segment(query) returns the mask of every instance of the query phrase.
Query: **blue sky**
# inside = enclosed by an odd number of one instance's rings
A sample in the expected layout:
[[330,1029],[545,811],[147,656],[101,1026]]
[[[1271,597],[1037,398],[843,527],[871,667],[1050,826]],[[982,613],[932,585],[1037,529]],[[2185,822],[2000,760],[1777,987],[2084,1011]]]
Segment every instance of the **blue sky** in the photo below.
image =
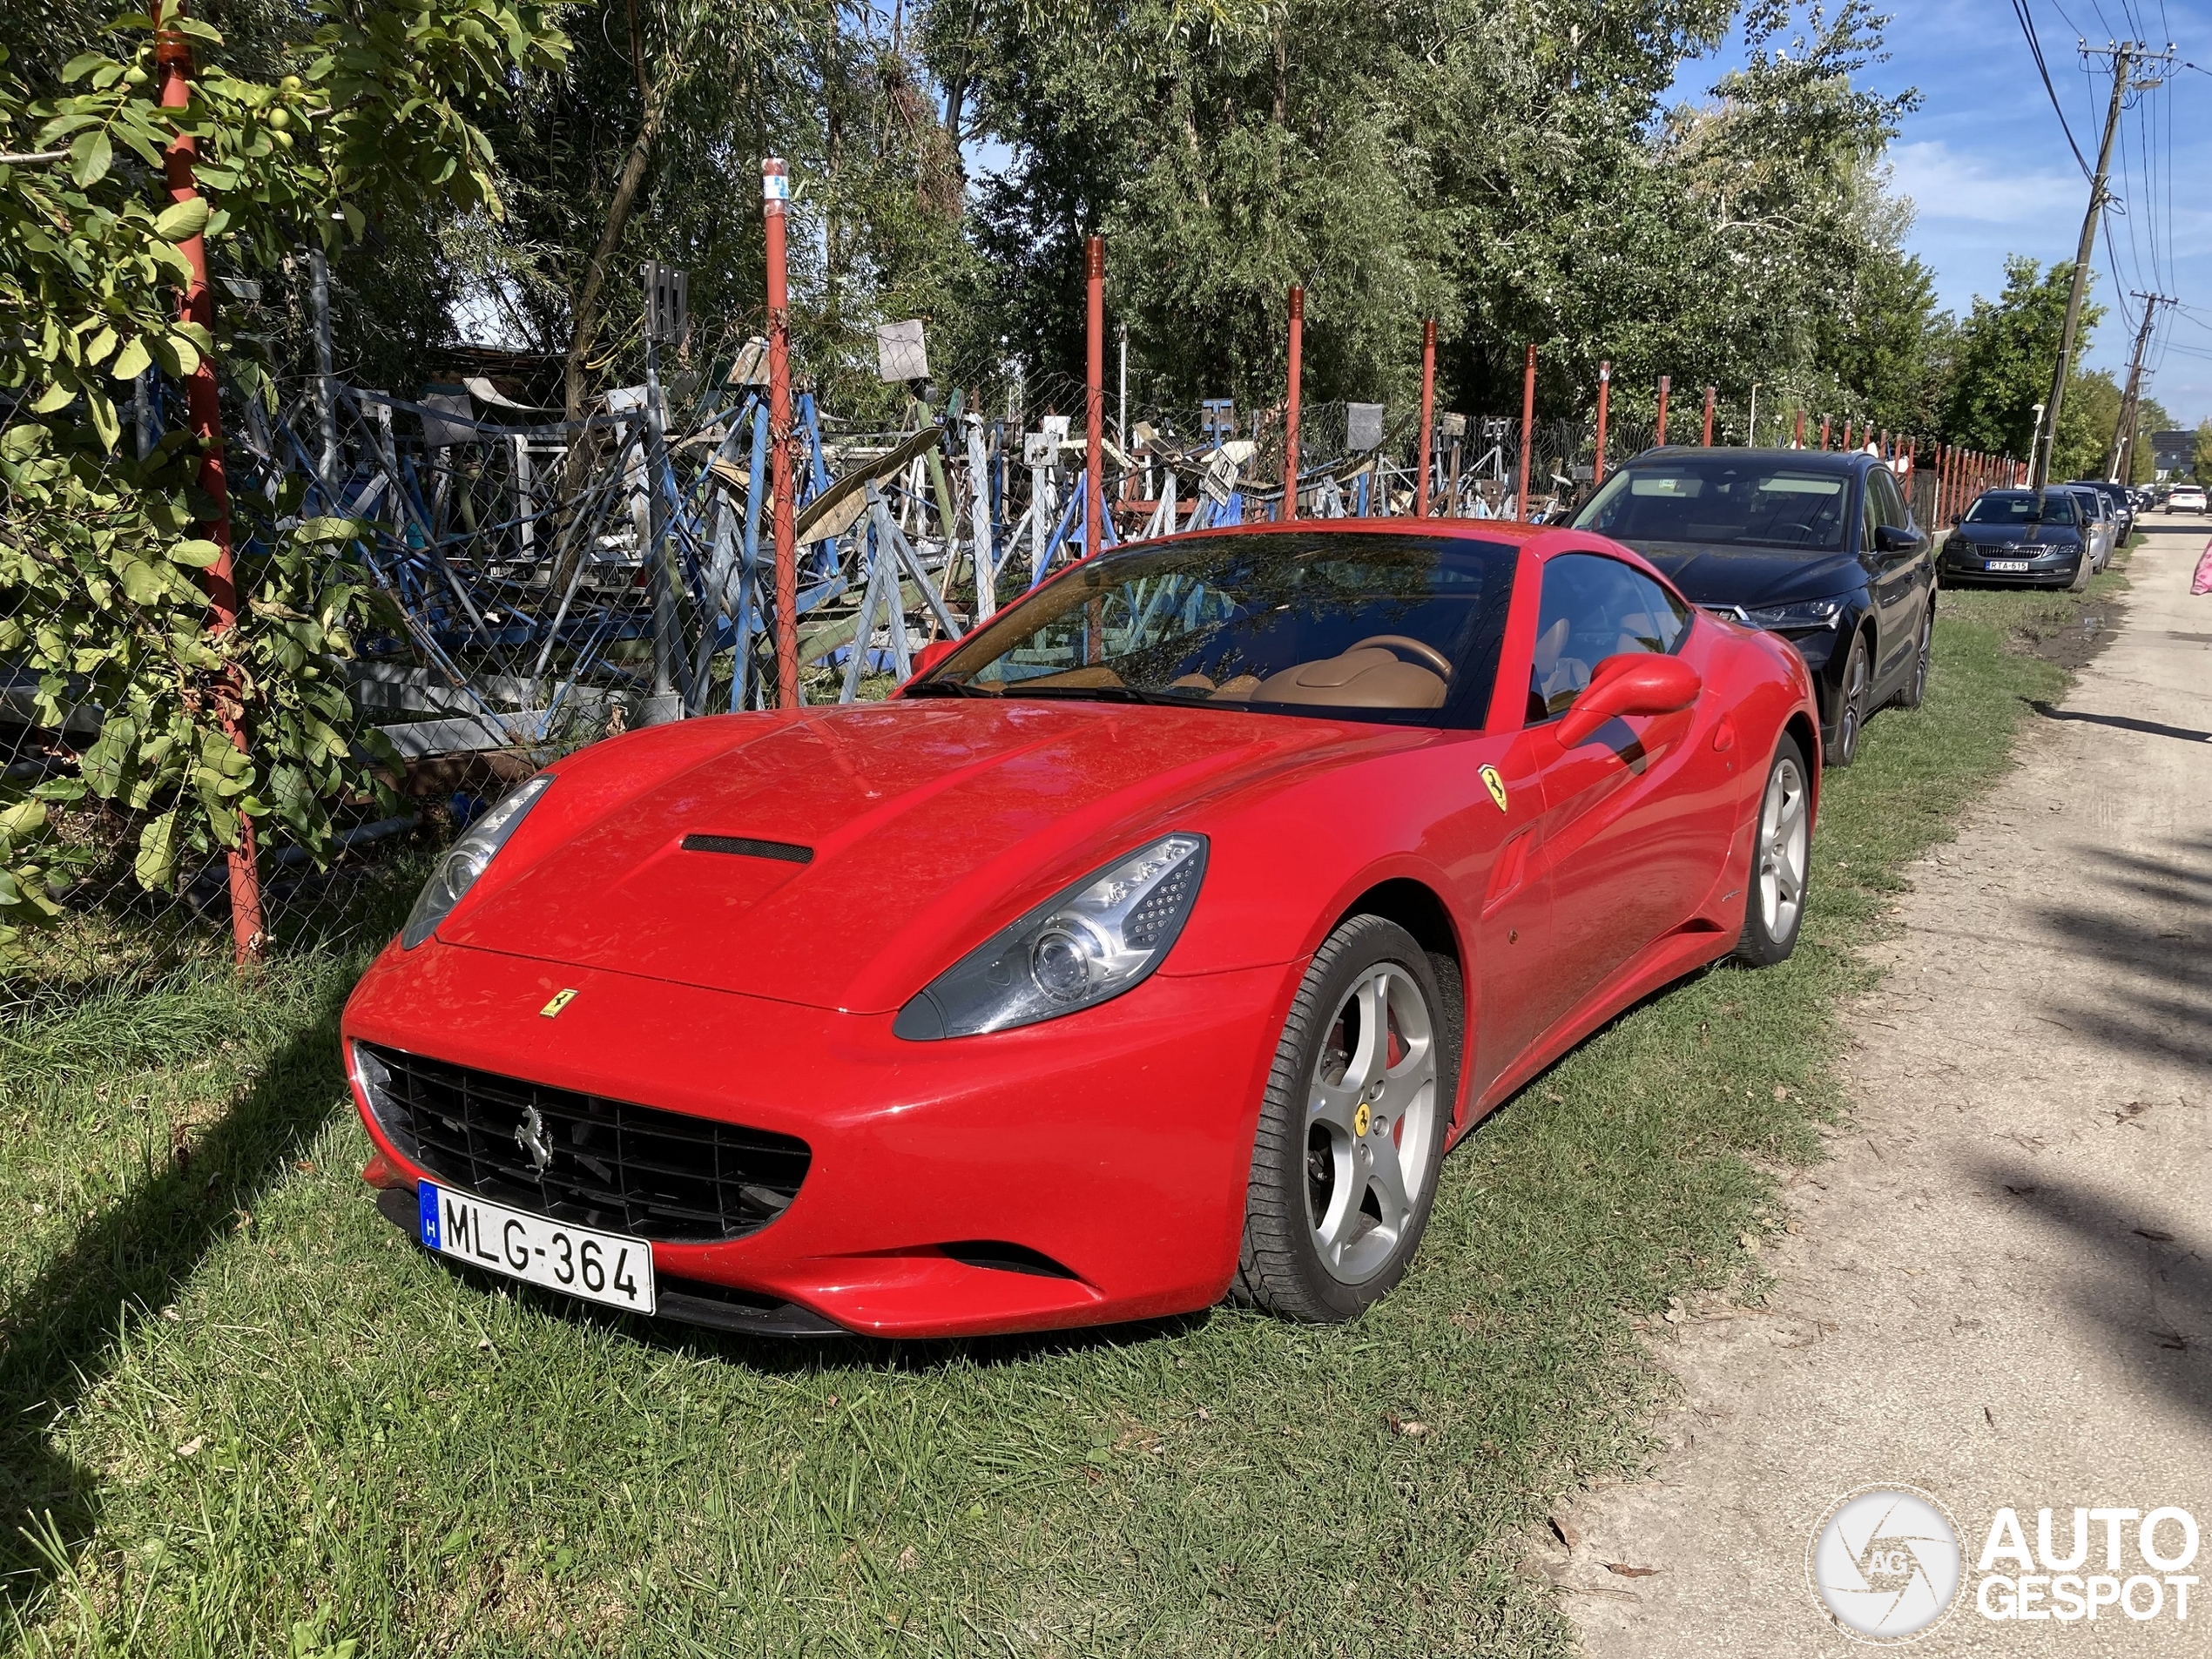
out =
[[[1993,296],[2002,287],[2005,256],[2020,252],[2046,263],[2073,258],[2089,188],[2045,91],[2009,0],[1895,0],[1888,59],[1860,78],[1882,91],[1920,91],[1922,107],[1905,118],[1891,153],[1893,190],[1912,199],[1916,217],[1906,243],[1932,270],[1942,305],[1963,315],[1977,293]],[[2212,206],[2201,182],[2212,178],[2212,75],[2179,66],[2187,58],[2212,68],[2212,3],[2163,0],[2027,0],[2053,80],[2076,143],[2094,165],[2111,84],[2085,76],[2078,40],[2100,47],[2118,37],[2175,44],[2177,63],[2164,85],[2143,93],[2122,120],[2111,187],[2122,199],[2098,246],[2096,296],[2108,311],[2088,350],[2088,364],[2124,374],[2138,303],[2113,304],[2116,292],[2163,291],[2195,310],[2162,311],[2148,361],[2157,369],[2149,389],[2183,425],[2212,415]],[[1676,81],[1676,96],[1698,99],[1741,55],[1740,39],[1715,57],[1688,64]]]

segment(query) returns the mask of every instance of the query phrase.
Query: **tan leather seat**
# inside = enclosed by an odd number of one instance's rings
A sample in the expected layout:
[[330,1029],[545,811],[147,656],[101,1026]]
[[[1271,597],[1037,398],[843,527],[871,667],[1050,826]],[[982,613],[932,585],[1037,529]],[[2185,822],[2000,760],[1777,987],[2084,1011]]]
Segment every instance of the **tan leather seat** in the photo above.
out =
[[1442,705],[1448,690],[1445,678],[1428,668],[1403,661],[1393,651],[1379,647],[1361,647],[1329,658],[1298,664],[1266,678],[1252,694],[1254,700],[1290,704],[1361,708],[1432,709]]

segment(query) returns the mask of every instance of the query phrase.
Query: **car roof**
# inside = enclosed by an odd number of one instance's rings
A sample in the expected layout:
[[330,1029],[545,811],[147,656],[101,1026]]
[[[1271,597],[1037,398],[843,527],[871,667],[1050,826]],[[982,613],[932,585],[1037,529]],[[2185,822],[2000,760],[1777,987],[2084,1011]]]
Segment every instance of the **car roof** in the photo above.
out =
[[1784,448],[1743,448],[1716,446],[1671,445],[1648,449],[1620,463],[1622,469],[1655,462],[1704,458],[1741,458],[1841,472],[1881,464],[1881,458],[1859,450],[1817,450]]

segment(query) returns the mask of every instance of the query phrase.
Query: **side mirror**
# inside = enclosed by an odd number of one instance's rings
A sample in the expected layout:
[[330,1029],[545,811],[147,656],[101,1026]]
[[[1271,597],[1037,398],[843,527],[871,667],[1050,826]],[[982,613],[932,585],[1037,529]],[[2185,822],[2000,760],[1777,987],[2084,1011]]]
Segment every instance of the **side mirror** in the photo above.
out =
[[1650,716],[1678,711],[1693,705],[1703,688],[1698,674],[1677,657],[1632,651],[1607,658],[1599,664],[1589,684],[1570,706],[1559,725],[1558,738],[1563,749],[1576,748],[1611,719],[1626,716]]
[[1876,528],[1876,546],[1878,550],[1885,552],[1905,552],[1916,550],[1919,544],[1919,537],[1913,530],[1906,527],[1883,524]]
[[952,639],[938,639],[923,647],[913,658],[913,668],[917,677],[934,667],[950,655],[957,647],[959,641]]

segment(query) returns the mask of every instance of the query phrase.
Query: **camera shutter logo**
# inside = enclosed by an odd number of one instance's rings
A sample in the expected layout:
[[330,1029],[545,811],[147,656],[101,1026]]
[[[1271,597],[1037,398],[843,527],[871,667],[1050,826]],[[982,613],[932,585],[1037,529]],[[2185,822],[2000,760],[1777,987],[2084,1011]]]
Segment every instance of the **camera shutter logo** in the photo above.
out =
[[1962,1551],[1956,1526],[1939,1503],[1927,1494],[1908,1487],[1865,1487],[1847,1494],[1832,1506],[1815,1534],[1808,1558],[1808,1578],[1816,1599],[1848,1635],[1875,1645],[1900,1645],[1928,1634],[1951,1612],[1959,1597],[1963,1575]]

